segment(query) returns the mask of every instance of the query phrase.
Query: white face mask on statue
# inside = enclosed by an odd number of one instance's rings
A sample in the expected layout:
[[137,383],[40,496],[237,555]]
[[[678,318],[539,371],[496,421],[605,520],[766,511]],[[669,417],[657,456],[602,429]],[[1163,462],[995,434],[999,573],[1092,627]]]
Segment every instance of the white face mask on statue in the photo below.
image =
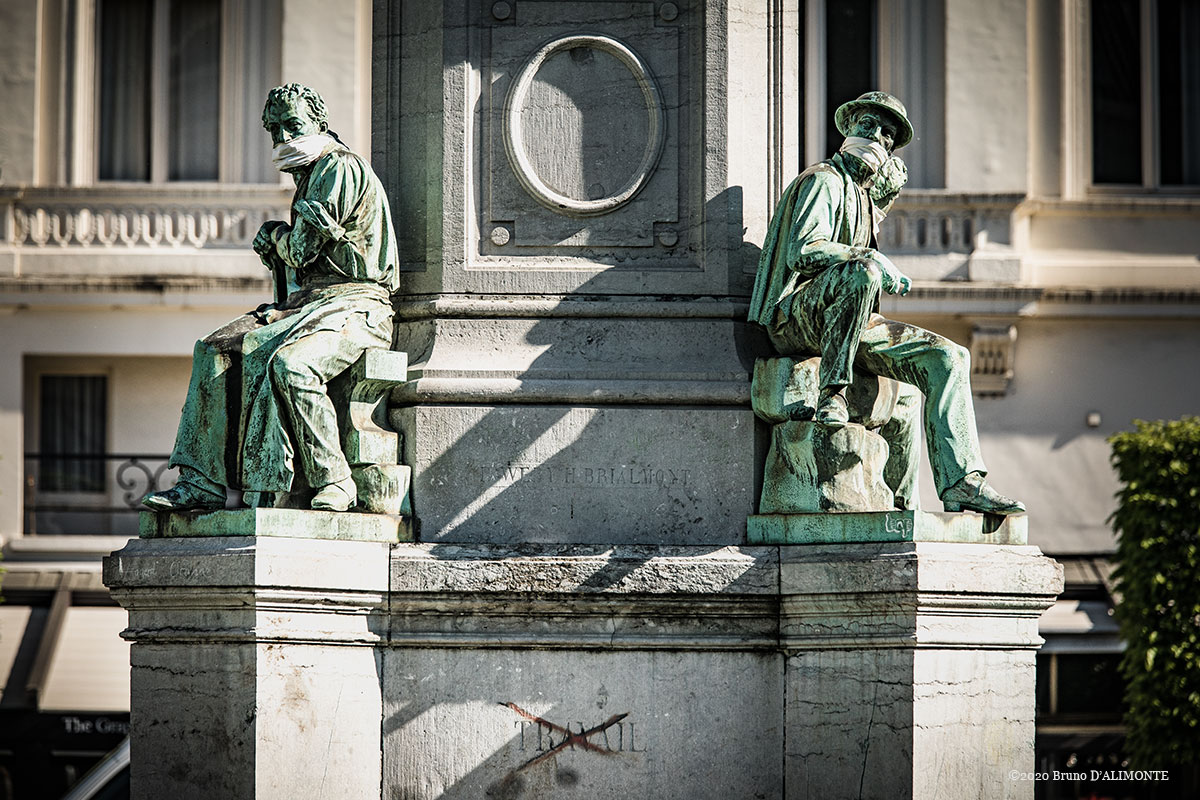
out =
[[857,157],[866,164],[872,173],[876,173],[889,158],[886,148],[878,141],[861,137],[847,136],[838,151]]
[[334,138],[322,133],[316,133],[300,136],[275,146],[273,150],[273,163],[276,168],[282,171],[288,171],[308,166],[317,160],[329,145],[335,142]]

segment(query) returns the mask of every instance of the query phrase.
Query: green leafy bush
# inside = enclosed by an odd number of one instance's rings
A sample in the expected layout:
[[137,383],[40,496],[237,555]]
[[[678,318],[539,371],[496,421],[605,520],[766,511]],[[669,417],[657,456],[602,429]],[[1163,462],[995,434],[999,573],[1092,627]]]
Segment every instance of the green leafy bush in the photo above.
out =
[[1135,422],[1136,430],[1111,436],[1112,461],[1124,486],[1117,496],[1120,504],[1111,519],[1119,538],[1117,584],[1121,599],[1116,612],[1127,647],[1120,667],[1127,682],[1128,753],[1139,769],[1200,764],[1200,417],[1186,417],[1177,421]]

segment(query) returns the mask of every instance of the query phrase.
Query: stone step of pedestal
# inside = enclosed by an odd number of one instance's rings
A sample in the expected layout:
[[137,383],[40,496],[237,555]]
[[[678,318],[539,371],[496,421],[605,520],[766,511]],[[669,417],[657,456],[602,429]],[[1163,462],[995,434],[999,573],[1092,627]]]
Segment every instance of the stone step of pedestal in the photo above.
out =
[[240,509],[193,512],[140,512],[139,538],[166,538],[236,536],[279,537],[351,541],[390,542],[413,541],[408,518],[399,515],[324,511],[284,508],[246,508]]
[[764,514],[749,516],[747,523],[747,540],[750,545],[773,544],[827,544],[893,542],[952,542],[1015,545],[1028,544],[1028,529],[1027,516],[1023,514],[1010,516],[898,510],[885,512],[846,513]]

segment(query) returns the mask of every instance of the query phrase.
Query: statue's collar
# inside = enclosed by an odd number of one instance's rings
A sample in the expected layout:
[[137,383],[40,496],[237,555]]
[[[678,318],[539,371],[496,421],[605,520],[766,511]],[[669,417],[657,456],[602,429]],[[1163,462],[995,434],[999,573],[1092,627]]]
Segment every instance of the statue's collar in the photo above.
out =
[[875,174],[864,162],[859,159],[840,153],[835,154],[832,160],[844,172],[852,178],[856,184],[865,189],[873,182]]

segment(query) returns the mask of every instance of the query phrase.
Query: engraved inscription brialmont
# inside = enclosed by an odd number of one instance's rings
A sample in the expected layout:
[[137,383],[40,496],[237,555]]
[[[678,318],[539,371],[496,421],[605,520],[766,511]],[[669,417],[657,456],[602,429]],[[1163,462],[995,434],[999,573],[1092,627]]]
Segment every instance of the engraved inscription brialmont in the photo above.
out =
[[574,466],[542,464],[509,464],[486,466],[482,471],[484,481],[493,486],[510,486],[518,483],[529,487],[550,485],[568,488],[609,488],[658,489],[691,487],[695,484],[695,470],[678,466],[667,467],[656,465],[608,465]]

